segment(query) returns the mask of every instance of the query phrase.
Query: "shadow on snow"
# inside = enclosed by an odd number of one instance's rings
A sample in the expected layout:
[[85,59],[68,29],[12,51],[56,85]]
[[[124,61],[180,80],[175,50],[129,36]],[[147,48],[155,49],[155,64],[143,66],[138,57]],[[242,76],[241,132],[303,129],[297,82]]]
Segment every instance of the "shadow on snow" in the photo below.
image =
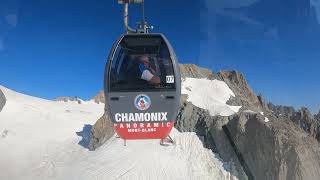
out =
[[77,132],[76,131],[77,136],[83,137],[82,138],[79,142],[78,144],[83,147],[88,149],[89,142],[90,140],[92,125],[88,124],[85,124],[82,130],[83,131]]

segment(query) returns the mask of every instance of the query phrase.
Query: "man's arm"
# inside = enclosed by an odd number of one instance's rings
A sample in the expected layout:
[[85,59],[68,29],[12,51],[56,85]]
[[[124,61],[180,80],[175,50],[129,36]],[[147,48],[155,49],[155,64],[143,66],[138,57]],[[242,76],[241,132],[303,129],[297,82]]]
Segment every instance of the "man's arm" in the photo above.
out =
[[149,82],[149,83],[154,84],[160,84],[160,78],[159,77],[154,75]]
[[157,76],[153,75],[150,71],[146,69],[146,70],[143,71],[141,77],[141,79],[145,80],[152,84],[160,84],[160,78]]

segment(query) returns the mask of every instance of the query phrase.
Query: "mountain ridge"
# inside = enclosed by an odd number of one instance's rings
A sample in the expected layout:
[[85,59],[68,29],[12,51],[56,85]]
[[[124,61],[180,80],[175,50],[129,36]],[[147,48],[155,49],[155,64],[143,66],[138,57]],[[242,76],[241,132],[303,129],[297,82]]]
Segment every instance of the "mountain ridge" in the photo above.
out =
[[[238,179],[250,179],[252,178],[261,180],[278,179],[313,179],[320,176],[320,173],[317,168],[320,168],[320,147],[314,135],[300,127],[287,117],[278,117],[264,99],[261,95],[256,95],[247,82],[244,76],[238,71],[222,71],[215,73],[207,69],[191,64],[184,65],[180,63],[180,71],[183,84],[190,78],[222,81],[227,84],[233,92],[235,96],[230,98],[227,104],[234,106],[241,106],[240,111],[230,116],[210,115],[210,110],[198,107],[192,103],[187,95],[183,94],[181,100],[181,108],[175,126],[180,132],[195,132],[202,139],[205,146],[220,155],[224,162],[230,163],[231,169],[236,169]],[[110,121],[106,114],[95,124],[101,124],[92,129],[91,150],[98,148],[107,140],[113,130],[105,124]],[[304,118],[309,117],[308,113],[304,113],[299,117]],[[230,131],[228,138],[226,131]]]

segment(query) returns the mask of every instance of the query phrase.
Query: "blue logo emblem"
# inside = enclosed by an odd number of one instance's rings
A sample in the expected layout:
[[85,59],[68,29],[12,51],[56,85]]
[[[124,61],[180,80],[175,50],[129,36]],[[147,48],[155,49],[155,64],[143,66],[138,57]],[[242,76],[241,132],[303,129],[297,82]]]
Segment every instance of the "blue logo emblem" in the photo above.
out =
[[150,98],[146,95],[144,94],[140,94],[135,98],[134,103],[135,107],[140,110],[146,110],[150,107],[151,103],[151,102]]

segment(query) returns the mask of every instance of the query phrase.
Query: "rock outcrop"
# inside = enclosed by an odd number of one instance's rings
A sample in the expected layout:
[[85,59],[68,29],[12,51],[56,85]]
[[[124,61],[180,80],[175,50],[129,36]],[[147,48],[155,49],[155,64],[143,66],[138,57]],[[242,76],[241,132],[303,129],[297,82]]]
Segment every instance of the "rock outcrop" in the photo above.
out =
[[[218,76],[217,80],[222,80],[227,83],[234,93],[236,97],[227,102],[233,105],[240,105],[243,107],[240,112],[232,116],[228,117],[217,116],[211,117],[207,111],[194,106],[192,103],[186,101],[187,97],[182,95],[182,104],[175,128],[181,131],[191,131],[196,132],[203,141],[205,146],[220,154],[221,158],[226,162],[230,162],[238,174],[236,176],[240,179],[297,179],[317,179],[320,175],[319,171],[320,161],[319,144],[313,137],[318,138],[316,126],[311,114],[304,108],[297,112],[291,107],[281,106],[276,106],[266,103],[262,96],[258,96],[253,92],[242,74],[236,71],[222,71],[216,75],[202,69],[198,72],[198,66],[189,66],[184,76],[189,77],[204,77],[214,79]],[[230,132],[228,137],[225,129]]]
[[243,75],[243,74],[237,71],[222,71],[218,73],[219,77],[227,84],[234,93],[237,96],[229,101],[231,105],[240,105],[245,108],[250,109],[254,111],[260,112],[261,111],[265,111],[268,109],[266,104],[262,97],[263,96],[257,96],[250,87],[247,82]]
[[[230,88],[235,93],[236,97],[226,102],[231,105],[241,105],[242,107],[238,113],[231,116],[210,116],[208,111],[200,108],[187,101],[187,95],[181,95],[181,108],[179,112],[175,126],[179,131],[186,132],[196,132],[204,145],[220,155],[224,162],[227,162],[230,168],[230,172],[241,180],[250,179],[262,180],[266,179],[271,180],[306,180],[320,179],[320,147],[316,139],[319,139],[319,124],[307,109],[303,108],[296,112],[293,107],[277,106],[266,103],[262,96],[258,96],[252,91],[243,75],[236,71],[223,71],[217,74],[206,69],[193,65],[180,65],[181,74],[183,79],[188,77],[214,79],[223,80]],[[105,114],[96,123],[92,129],[89,147],[92,151],[100,146],[110,137],[114,134],[110,121]]]
[[275,104],[269,103],[268,104],[268,108],[277,116],[283,116],[290,119],[291,118],[295,115],[296,112],[294,108],[291,106],[273,105]]
[[101,103],[105,103],[105,99],[104,92],[102,89],[101,91],[99,91],[97,95],[91,98],[91,100],[92,100],[97,103],[100,104]]
[[95,123],[91,130],[91,134],[88,147],[90,150],[94,150],[99,147],[111,137],[115,134],[114,130],[113,130],[111,121],[106,114],[108,113],[104,113],[102,117]]
[[198,66],[193,64],[180,64],[180,72],[183,79],[188,77],[191,78],[204,78],[213,80],[214,79],[221,80],[225,82],[233,92],[236,96],[228,101],[228,105],[241,106],[244,108],[253,110],[258,112],[262,111],[263,112],[268,110],[268,107],[265,101],[261,95],[257,96],[250,87],[243,75],[237,71],[222,71],[218,73],[215,73],[207,69]]
[[314,117],[307,108],[303,107],[295,113],[295,115],[290,119],[302,129],[313,137],[320,141],[320,122],[314,119]]
[[4,94],[1,90],[0,88],[0,112],[1,112],[6,103],[6,99]]
[[277,180],[281,179],[300,180],[314,180],[320,178],[320,147],[316,140],[310,137],[303,131],[297,127],[289,120],[281,118],[279,119],[271,115],[267,115],[270,120],[267,124],[265,118],[260,114],[246,114],[240,113],[230,118],[230,121],[227,126],[232,138],[254,178],[254,179],[265,180]]
[[216,74],[215,74],[211,71],[207,69],[199,67],[199,66],[192,64],[179,64],[180,72],[182,80],[183,79],[187,77],[196,78],[203,78],[212,79],[216,79],[218,78]]
[[238,179],[244,180],[248,178],[247,177],[232,147],[228,141],[227,137],[223,131],[222,127],[227,124],[229,120],[228,117],[216,116],[210,116],[209,112],[203,109],[199,108],[195,106],[191,103],[186,101],[186,97],[182,96],[181,104],[181,108],[179,112],[175,126],[180,132],[195,132],[203,142],[204,146],[212,150],[220,155],[224,162],[228,162],[230,169],[233,169],[232,174],[238,177]]
[[61,96],[62,97],[58,97],[53,100],[55,101],[68,102],[72,101],[70,102],[77,102],[78,104],[82,104],[83,100],[82,100],[77,97],[73,97]]
[[[239,179],[251,179],[246,176],[250,174],[253,179],[266,180],[290,179],[297,180],[308,179],[313,180],[320,176],[320,172],[318,169],[320,166],[320,147],[317,141],[313,138],[307,135],[303,130],[298,127],[290,120],[283,117],[279,118],[269,113],[264,116],[259,113],[251,112],[240,112],[230,117],[210,116],[208,112],[195,106],[188,102],[184,101],[175,127],[181,131],[189,131],[196,132],[199,137],[203,140],[205,146],[220,154],[221,158],[226,162],[230,162],[232,169],[235,169],[236,175]],[[237,149],[234,149],[228,139],[223,127],[227,127],[232,139],[232,143],[234,143]],[[270,122],[265,122],[267,116]],[[236,152],[240,153],[240,157]]]
[[319,110],[318,114],[317,114],[314,116],[316,120],[320,122],[320,112]]
[[296,111],[293,107],[287,106],[278,106],[274,105],[271,103],[268,104],[270,110],[272,110],[273,114],[278,117],[283,117],[293,122],[296,126],[300,128],[310,135],[311,137],[315,138],[319,143],[320,141],[320,122],[317,118],[317,115],[313,116],[307,108],[303,107],[300,110]]

